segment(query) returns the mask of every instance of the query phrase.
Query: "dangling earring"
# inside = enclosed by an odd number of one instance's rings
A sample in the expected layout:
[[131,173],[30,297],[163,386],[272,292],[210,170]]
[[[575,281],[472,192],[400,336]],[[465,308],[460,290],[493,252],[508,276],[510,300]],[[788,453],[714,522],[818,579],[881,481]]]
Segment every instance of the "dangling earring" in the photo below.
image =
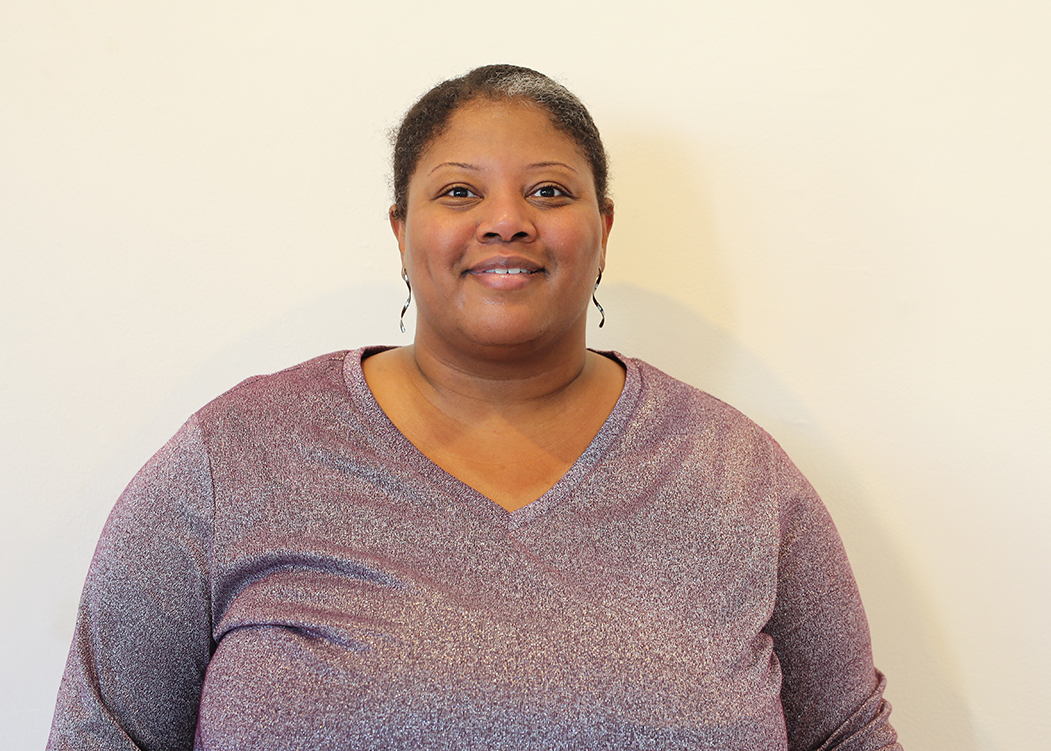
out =
[[592,300],[601,315],[601,318],[599,324],[600,329],[604,324],[604,310],[597,300],[595,294],[602,278],[602,269],[600,269],[593,291]]
[[406,331],[404,324],[404,316],[408,309],[412,298],[411,286],[407,275],[407,271],[403,268],[402,275],[403,280],[404,280],[408,290],[408,295],[401,311],[399,322],[400,329],[403,335]]

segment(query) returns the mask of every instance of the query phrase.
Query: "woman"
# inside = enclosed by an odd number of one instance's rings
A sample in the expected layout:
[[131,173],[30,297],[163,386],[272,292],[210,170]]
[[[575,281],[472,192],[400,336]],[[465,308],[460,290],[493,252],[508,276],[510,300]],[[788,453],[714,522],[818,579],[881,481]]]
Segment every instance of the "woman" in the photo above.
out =
[[589,114],[572,94],[535,71],[492,65],[435,87],[407,113],[395,146],[395,203],[389,217],[419,314],[412,346],[336,353],[242,384],[199,411],[135,478],[110,516],[89,575],[49,746],[64,748],[702,749],[897,748],[858,595],[836,531],[813,490],[767,434],[729,407],[639,361],[585,349],[586,311],[602,273],[613,216],[602,144]]

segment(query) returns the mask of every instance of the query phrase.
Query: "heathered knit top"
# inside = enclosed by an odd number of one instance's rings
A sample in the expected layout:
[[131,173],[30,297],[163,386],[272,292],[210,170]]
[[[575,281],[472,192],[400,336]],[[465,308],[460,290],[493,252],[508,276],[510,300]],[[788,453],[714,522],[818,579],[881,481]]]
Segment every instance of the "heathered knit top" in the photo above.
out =
[[568,473],[539,500],[510,513],[431,463],[387,419],[365,383],[360,363],[373,349],[327,355],[270,376],[245,381],[198,412],[131,482],[107,522],[89,573],[50,738],[50,749],[545,749],[897,749],[880,675],[873,667],[865,615],[836,530],[816,493],[770,437],[731,407],[639,361],[612,355],[627,368],[624,391],[603,428]]

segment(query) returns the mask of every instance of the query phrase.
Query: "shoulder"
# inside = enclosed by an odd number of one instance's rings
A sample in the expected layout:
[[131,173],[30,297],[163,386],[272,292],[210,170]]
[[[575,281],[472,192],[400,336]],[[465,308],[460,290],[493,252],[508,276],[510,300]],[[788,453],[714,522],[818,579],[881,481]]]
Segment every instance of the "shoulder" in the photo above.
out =
[[204,413],[228,405],[250,405],[254,403],[276,401],[301,398],[312,393],[342,388],[344,367],[349,351],[338,351],[314,358],[274,373],[257,375],[247,378],[208,403],[200,412]]
[[636,370],[639,385],[637,403],[627,429],[626,448],[636,456],[660,457],[663,463],[674,465],[681,474],[705,485],[714,482],[724,487],[749,488],[749,495],[781,503],[795,495],[813,495],[813,489],[778,443],[767,431],[736,408],[708,393],[682,381],[641,360],[619,357],[629,371]]
[[764,429],[736,408],[709,393],[669,375],[655,366],[638,359],[618,356],[628,369],[637,371],[639,384],[637,419],[655,423],[674,434],[694,436],[732,436],[758,446],[776,447],[777,443]]
[[360,371],[360,360],[363,349],[340,351],[320,356],[274,373],[249,378],[214,399],[194,415],[208,445],[216,436],[240,433],[271,434],[344,421],[360,399],[348,386],[348,380],[353,380],[353,371]]
[[223,413],[231,411],[257,412],[261,410],[308,409],[323,407],[327,403],[344,403],[362,396],[359,385],[365,383],[361,373],[362,358],[385,348],[379,347],[363,347],[352,350],[342,350],[319,356],[273,373],[252,376],[212,400],[196,414],[204,424]]

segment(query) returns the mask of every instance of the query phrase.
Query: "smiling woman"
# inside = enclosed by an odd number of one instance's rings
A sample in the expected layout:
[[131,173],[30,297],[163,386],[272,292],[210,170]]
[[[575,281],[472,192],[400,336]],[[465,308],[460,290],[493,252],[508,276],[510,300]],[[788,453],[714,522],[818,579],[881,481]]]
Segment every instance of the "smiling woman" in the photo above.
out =
[[266,749],[769,749],[897,748],[858,593],[834,525],[811,487],[768,435],[730,407],[638,360],[586,349],[586,310],[605,263],[614,210],[606,194],[606,157],[590,116],[573,94],[533,70],[491,65],[439,85],[409,110],[395,146],[395,199],[389,218],[419,310],[413,345],[338,352],[244,383],[201,409],[134,479],[111,514],[90,571],[50,739],[50,748]]
[[[409,186],[404,218],[392,207],[391,221],[419,310],[414,345],[374,355],[364,363],[364,375],[377,401],[400,431],[435,464],[512,511],[538,498],[564,475],[599,431],[620,395],[625,373],[613,360],[585,350],[586,307],[602,266],[613,215],[609,203],[600,208],[592,170],[576,144],[553,126],[547,113],[524,102],[482,100],[461,106],[419,160]],[[575,422],[557,427],[567,412],[580,416]]]

